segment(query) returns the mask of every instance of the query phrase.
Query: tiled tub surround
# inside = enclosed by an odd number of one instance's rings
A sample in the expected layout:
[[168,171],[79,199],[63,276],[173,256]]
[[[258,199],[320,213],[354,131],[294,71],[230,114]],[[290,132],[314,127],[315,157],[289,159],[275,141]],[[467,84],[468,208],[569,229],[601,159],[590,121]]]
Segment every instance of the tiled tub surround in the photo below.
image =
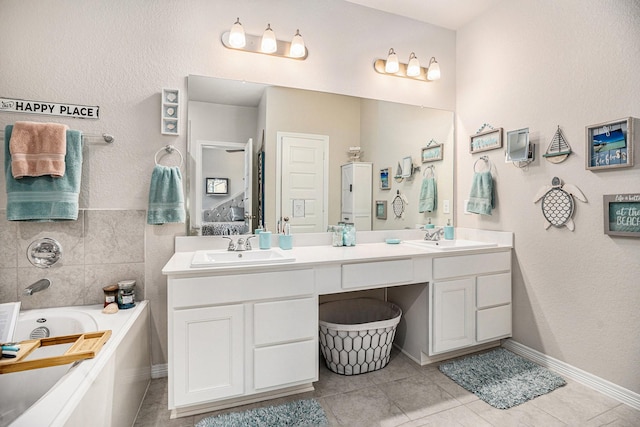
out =
[[[22,300],[22,308],[26,309],[97,304],[103,301],[103,287],[124,279],[135,279],[137,300],[142,300],[144,296],[145,259],[144,244],[146,212],[142,210],[80,210],[77,221],[53,222],[15,222],[6,220],[6,210],[0,210],[0,303]],[[53,238],[61,243],[63,254],[61,260],[50,268],[44,269],[33,267],[26,256],[28,245],[33,241],[44,237]],[[48,278],[53,282],[50,288],[30,296],[23,295],[23,289],[42,278]]]

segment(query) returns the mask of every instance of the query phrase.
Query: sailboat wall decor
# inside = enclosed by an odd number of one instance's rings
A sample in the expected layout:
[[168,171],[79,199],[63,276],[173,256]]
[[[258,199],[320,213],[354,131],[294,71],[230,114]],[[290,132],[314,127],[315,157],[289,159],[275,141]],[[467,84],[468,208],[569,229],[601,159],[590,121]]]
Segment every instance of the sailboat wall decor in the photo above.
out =
[[570,145],[568,143],[564,137],[559,125],[556,131],[552,140],[546,151],[543,155],[547,160],[553,163],[560,163],[567,159],[567,158],[572,152]]

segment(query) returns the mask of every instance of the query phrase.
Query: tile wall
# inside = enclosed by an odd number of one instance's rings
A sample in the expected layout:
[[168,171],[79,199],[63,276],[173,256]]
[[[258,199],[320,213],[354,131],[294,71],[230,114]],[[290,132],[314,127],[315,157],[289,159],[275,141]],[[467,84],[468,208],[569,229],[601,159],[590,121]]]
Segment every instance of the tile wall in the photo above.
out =
[[[144,300],[145,274],[145,238],[146,210],[80,210],[77,221],[53,222],[18,222],[6,220],[6,211],[0,209],[0,303],[20,300],[24,309],[93,304],[103,303],[102,287],[126,279],[135,279],[137,299]],[[39,268],[32,266],[27,257],[27,249],[31,242],[44,237],[53,238],[62,245],[62,259],[50,268]],[[50,288],[30,296],[23,295],[23,289],[42,278],[48,278],[53,282]]]

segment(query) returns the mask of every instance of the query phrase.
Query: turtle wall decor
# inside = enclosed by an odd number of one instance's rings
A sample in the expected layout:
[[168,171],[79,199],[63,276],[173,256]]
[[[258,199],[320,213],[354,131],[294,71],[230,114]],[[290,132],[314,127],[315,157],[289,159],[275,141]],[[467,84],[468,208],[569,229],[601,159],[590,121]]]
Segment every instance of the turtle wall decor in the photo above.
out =
[[572,218],[575,206],[574,201],[574,197],[586,204],[587,200],[583,193],[574,185],[570,184],[563,184],[559,177],[553,177],[551,185],[544,186],[539,190],[534,198],[534,203],[542,200],[541,206],[543,215],[545,218],[545,229],[547,229],[552,225],[556,227],[566,226],[569,230],[573,231],[575,227]]

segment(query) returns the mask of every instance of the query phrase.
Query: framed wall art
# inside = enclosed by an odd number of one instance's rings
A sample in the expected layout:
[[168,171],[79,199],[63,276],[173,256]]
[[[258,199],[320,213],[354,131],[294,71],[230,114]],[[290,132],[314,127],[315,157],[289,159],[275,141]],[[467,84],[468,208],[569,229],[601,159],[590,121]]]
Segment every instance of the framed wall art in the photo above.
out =
[[379,219],[386,220],[387,218],[387,201],[385,200],[376,200],[375,205],[375,210],[376,218]]
[[606,122],[586,127],[586,153],[585,157],[587,170],[598,170],[629,167],[633,166],[633,118],[629,117],[628,118]]
[[380,170],[380,189],[383,190],[390,190],[391,188],[391,184],[390,180],[391,174],[391,168],[385,168]]
[[228,178],[206,178],[206,194],[219,195],[224,195],[228,194]]
[[426,147],[422,148],[422,153],[421,155],[422,163],[424,163],[442,160],[443,158],[443,145],[438,143],[432,139],[427,145]]
[[492,128],[488,130],[481,129],[477,134],[470,136],[470,153],[474,153],[486,151],[501,148],[503,144],[502,137],[503,132],[502,128]]
[[603,196],[604,216],[604,230],[605,234],[616,236],[636,237],[640,237],[640,193],[632,194],[616,194]]

